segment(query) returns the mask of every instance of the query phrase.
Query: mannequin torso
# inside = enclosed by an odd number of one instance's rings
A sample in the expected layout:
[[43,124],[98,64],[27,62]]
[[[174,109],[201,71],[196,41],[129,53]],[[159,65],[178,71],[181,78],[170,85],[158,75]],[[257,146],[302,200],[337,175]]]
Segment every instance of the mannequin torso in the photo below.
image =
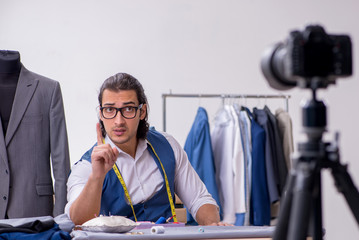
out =
[[11,112],[12,107],[15,95],[17,84],[19,78],[21,67],[20,56],[19,52],[15,51],[8,51],[0,50],[0,115],[4,136],[6,135],[6,132],[10,118]]

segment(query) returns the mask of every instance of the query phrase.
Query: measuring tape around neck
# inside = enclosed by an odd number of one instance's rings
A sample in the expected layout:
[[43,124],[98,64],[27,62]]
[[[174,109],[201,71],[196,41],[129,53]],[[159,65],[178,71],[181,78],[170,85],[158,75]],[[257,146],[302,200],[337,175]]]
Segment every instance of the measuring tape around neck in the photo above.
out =
[[[177,222],[177,218],[176,216],[173,198],[171,193],[167,176],[165,170],[161,161],[153,147],[151,143],[148,140],[148,143],[158,160],[160,164],[164,175],[166,188],[167,193],[170,204],[171,211],[173,218],[174,222]],[[134,217],[134,218],[137,223],[137,220],[133,205],[129,194],[125,183],[121,174],[116,164],[114,164],[113,169],[115,172],[124,190],[125,195],[131,207]]]
[[137,223],[137,220],[133,205],[129,194],[125,183],[121,174],[116,164],[116,162],[113,166],[113,169],[115,172],[124,190],[125,195],[131,207],[134,217],[134,218]]
[[165,170],[161,161],[153,147],[151,143],[148,140],[148,144],[149,144],[151,148],[158,160],[161,166],[164,176],[165,180],[166,188],[167,193],[170,205],[171,211],[173,218],[174,222],[177,222],[177,219],[174,204],[173,198],[171,193],[167,176]]

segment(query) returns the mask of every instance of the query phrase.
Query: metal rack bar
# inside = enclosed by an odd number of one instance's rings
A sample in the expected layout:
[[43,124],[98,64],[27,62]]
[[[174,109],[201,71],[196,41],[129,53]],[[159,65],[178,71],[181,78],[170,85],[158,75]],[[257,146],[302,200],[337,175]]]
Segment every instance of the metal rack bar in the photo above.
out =
[[170,93],[168,94],[162,94],[163,103],[162,101],[163,109],[163,131],[166,131],[166,103],[166,99],[170,97],[175,98],[222,98],[222,100],[230,98],[262,98],[266,99],[275,98],[281,98],[285,100],[285,108],[287,112],[289,110],[289,106],[288,101],[290,97],[290,95],[266,95],[260,94],[256,95],[252,94],[176,94]]

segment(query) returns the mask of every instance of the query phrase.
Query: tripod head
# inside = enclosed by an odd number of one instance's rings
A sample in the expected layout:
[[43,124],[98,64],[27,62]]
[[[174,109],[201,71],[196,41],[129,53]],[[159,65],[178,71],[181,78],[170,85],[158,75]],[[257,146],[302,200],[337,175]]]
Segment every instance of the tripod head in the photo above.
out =
[[317,89],[312,89],[312,99],[305,101],[302,107],[302,120],[303,130],[308,137],[309,142],[320,141],[324,132],[326,131],[327,116],[326,106],[323,101],[318,101],[316,94]]

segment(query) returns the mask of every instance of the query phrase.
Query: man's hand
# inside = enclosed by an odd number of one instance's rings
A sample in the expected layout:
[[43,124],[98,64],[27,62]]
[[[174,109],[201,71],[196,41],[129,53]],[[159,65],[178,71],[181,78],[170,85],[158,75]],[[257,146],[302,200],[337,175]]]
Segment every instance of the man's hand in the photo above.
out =
[[110,144],[105,144],[104,141],[99,123],[98,122],[96,126],[97,136],[97,146],[95,146],[93,150],[91,155],[92,171],[92,176],[96,179],[104,179],[108,171],[112,168],[116,161],[117,157],[119,153],[116,147],[111,148]]
[[210,225],[217,224],[220,222],[219,211],[217,206],[210,204],[203,204],[198,210],[196,216],[196,221],[197,221],[199,225]]
[[196,217],[196,219],[199,225],[219,226],[233,226],[233,224],[229,224],[224,222],[220,222],[219,211],[218,207],[214,205],[210,204],[205,204],[201,206],[197,212]]
[[219,222],[217,223],[213,223],[208,226],[233,226],[235,225],[223,222]]
[[84,188],[78,198],[75,200],[70,208],[70,217],[75,225],[80,225],[98,215],[100,211],[101,201],[101,196],[103,184],[103,181],[108,171],[112,168],[116,161],[117,157],[119,153],[116,147],[112,148],[109,144],[104,144],[99,122],[96,127],[97,129],[97,140],[98,146],[94,147],[91,157],[92,168],[92,172]]

